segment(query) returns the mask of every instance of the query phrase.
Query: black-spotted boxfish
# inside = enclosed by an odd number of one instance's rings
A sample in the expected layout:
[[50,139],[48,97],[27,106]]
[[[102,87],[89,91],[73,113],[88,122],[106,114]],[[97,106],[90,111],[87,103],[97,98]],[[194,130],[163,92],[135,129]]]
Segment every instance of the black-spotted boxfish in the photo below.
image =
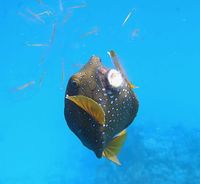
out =
[[114,69],[109,69],[103,66],[99,57],[93,56],[89,60],[78,73],[75,74],[69,79],[65,95],[65,103],[64,114],[68,125],[71,130],[80,140],[84,145],[95,153],[98,158],[105,157],[120,166],[120,162],[117,156],[121,149],[126,137],[126,129],[133,121],[137,114],[139,103],[133,91],[134,85],[131,84],[127,78],[122,68],[114,51],[110,51],[109,53],[113,61],[116,68]]

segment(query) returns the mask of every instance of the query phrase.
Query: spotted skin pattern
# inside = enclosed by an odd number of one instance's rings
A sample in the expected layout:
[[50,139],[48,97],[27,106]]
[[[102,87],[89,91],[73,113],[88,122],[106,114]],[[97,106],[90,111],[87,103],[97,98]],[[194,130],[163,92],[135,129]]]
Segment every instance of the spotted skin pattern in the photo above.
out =
[[112,141],[113,137],[125,129],[131,124],[137,113],[139,104],[137,99],[134,93],[130,87],[124,79],[119,87],[114,87],[110,85],[107,77],[110,70],[106,68],[102,65],[101,61],[97,56],[93,56],[83,68],[77,73],[70,78],[67,87],[65,95],[74,96],[78,95],[82,95],[88,97],[92,99],[96,102],[103,108],[105,115],[105,124],[102,125],[98,122],[90,115],[78,106],[71,101],[65,97],[65,108],[64,110],[65,118],[69,127],[76,135],[86,147],[94,151],[97,157],[100,158],[102,157],[102,153],[105,148],[110,141]]

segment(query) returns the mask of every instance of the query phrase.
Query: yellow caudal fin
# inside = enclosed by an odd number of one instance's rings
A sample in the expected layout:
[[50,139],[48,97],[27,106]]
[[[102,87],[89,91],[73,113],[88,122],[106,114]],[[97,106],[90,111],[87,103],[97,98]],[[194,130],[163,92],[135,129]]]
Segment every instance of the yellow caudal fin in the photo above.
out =
[[96,102],[90,98],[87,97],[82,95],[74,96],[68,96],[67,94],[66,98],[73,102],[78,106],[84,110],[88,113],[99,123],[103,125],[104,123],[105,125],[105,114],[103,108]]
[[115,137],[114,138],[107,146],[104,150],[102,156],[103,156],[112,161],[118,165],[121,165],[120,161],[118,160],[117,155],[120,151],[122,146],[125,141],[126,137],[126,130],[124,130]]
[[117,70],[120,71],[120,72],[128,84],[131,89],[136,88],[138,88],[130,82],[127,77],[122,67],[119,62],[119,58],[118,60],[117,56],[113,50],[109,51],[108,53],[113,61],[114,64]]

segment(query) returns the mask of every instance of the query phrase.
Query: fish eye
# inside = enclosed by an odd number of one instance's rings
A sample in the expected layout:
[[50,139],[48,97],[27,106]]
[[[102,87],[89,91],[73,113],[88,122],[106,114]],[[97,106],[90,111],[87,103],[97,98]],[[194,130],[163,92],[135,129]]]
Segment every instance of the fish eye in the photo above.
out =
[[71,83],[72,87],[78,87],[78,81],[74,80],[72,80]]
[[71,85],[73,88],[77,88],[79,85],[79,81],[77,77],[75,76],[74,75],[71,79]]

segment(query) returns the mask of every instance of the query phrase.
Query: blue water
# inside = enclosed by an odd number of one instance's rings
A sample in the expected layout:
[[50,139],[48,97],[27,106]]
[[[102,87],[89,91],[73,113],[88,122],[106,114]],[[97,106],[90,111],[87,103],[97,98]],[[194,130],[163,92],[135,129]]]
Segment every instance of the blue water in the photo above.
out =
[[[43,0],[30,0],[6,1],[1,0],[0,13],[0,51],[0,99],[1,103],[0,114],[0,184],[77,184],[81,183],[94,184],[102,183],[115,184],[200,184],[200,124],[199,101],[200,87],[199,83],[200,55],[200,14],[199,10],[200,2],[196,0],[188,1],[184,0],[152,1],[143,0],[127,1],[60,0],[51,1]],[[99,55],[106,66],[113,67],[107,52],[112,49],[116,51],[129,78],[139,88],[135,90],[140,103],[139,112],[133,124],[129,127],[127,140],[119,156],[122,163],[121,168],[105,159],[97,159],[93,152],[84,147],[75,135],[69,130],[64,119],[64,94],[68,79],[71,75],[79,70],[81,65],[85,64],[92,55]],[[121,25],[131,10],[132,14],[123,26]],[[30,44],[48,44],[48,46],[34,46]],[[36,15],[48,10],[51,14]],[[78,5],[84,6],[75,9],[69,8]]]

